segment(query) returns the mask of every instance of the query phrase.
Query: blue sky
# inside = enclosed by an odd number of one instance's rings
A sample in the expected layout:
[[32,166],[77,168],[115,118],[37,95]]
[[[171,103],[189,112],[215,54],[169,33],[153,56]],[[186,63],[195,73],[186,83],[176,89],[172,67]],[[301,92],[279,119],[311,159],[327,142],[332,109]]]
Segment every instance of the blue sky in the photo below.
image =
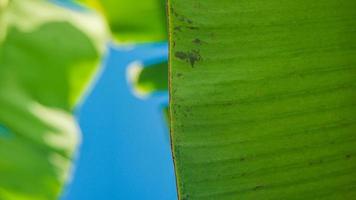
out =
[[77,112],[77,117],[83,133],[82,143],[76,165],[72,182],[67,188],[61,200],[96,200],[100,199],[107,200],[170,200],[177,199],[173,165],[171,155],[168,129],[163,113],[163,107],[168,104],[168,93],[162,93],[156,94],[146,99],[140,99],[134,96],[126,79],[126,71],[129,64],[138,60],[149,65],[167,60],[168,50],[168,43],[157,43],[133,46],[111,47],[100,76],[92,90]]

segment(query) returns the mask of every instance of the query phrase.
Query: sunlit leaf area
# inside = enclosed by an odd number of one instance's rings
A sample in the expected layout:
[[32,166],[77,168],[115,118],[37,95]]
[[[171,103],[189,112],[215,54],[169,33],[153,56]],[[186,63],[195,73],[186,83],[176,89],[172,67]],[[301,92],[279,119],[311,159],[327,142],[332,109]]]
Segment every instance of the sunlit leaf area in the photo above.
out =
[[220,0],[0,0],[0,200],[356,200],[356,0]]
[[144,0],[134,3],[125,0],[91,1],[0,0],[0,200],[39,200],[156,199],[175,199],[177,195],[171,153],[166,111],[168,104],[168,45],[164,1]]

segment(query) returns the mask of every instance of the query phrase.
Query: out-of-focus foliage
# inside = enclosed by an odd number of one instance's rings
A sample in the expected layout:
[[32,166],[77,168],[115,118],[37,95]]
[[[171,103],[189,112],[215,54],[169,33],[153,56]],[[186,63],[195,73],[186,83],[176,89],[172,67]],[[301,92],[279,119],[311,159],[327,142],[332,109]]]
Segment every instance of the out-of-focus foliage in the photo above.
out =
[[139,62],[133,62],[128,68],[128,75],[127,77],[132,86],[134,92],[137,96],[142,97],[146,97],[154,92],[167,91],[168,89],[168,62],[163,62],[147,66],[143,66],[143,64]]
[[0,157],[0,199],[9,200],[48,200],[57,199],[63,185],[68,178],[71,162],[78,140],[78,129],[71,113],[73,108],[80,98],[99,62],[107,40],[106,28],[100,17],[91,12],[84,12],[80,13],[57,6],[45,0],[14,0],[8,1],[0,0]]
[[166,16],[165,11],[165,0],[91,0],[77,0],[88,5],[100,11],[106,18],[108,22],[115,39],[120,42],[150,42],[167,40]]
[[[140,0],[136,1],[126,0],[76,0],[98,11],[104,15],[111,30],[111,32],[117,43],[128,42],[148,42],[163,41],[167,40],[166,13],[165,5],[166,1],[164,0]],[[168,90],[168,68],[167,64],[162,63],[156,66],[143,67],[141,63],[137,62],[131,69],[129,75],[129,80],[133,85],[133,91],[137,96],[144,97],[154,92]]]

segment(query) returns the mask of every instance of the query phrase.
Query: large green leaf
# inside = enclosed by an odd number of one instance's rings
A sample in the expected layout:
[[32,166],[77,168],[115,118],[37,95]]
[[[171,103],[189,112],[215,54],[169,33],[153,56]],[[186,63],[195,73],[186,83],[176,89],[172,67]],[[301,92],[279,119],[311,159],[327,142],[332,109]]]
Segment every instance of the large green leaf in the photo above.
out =
[[181,199],[216,199],[221,200],[228,199],[275,200],[356,199],[356,0],[271,0],[267,1],[253,0],[226,0],[222,1],[210,0],[169,0],[170,59],[171,131],[179,194]]
[[128,0],[78,0],[102,12],[106,18],[115,39],[120,42],[142,42],[163,41],[167,39],[165,4],[165,0],[134,0],[136,1]]
[[104,50],[107,37],[104,24],[98,16],[91,12],[79,13],[56,6],[45,0],[14,0],[8,1],[0,0],[0,125],[0,199],[7,200],[48,200],[57,199],[63,184],[67,181],[74,151],[79,139],[79,131],[71,113],[73,108],[80,98],[99,62],[100,57]]

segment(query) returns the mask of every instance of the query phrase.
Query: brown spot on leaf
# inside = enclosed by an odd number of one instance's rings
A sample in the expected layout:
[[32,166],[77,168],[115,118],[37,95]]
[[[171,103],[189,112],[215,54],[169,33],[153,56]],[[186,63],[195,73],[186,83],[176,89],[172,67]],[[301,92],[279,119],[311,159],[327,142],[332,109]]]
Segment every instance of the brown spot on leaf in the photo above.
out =
[[199,50],[193,50],[189,52],[186,52],[178,51],[175,53],[175,57],[177,57],[179,59],[187,62],[190,63],[191,67],[194,67],[195,63],[201,60],[201,56]]
[[262,189],[264,186],[260,185],[258,185],[253,188],[254,191]]
[[175,16],[177,17],[178,15],[175,11],[173,7],[171,7],[171,13]]
[[199,39],[197,38],[192,41],[193,43],[198,45],[202,44],[202,41]]
[[174,30],[177,31],[181,31],[181,26],[178,26],[174,27]]

